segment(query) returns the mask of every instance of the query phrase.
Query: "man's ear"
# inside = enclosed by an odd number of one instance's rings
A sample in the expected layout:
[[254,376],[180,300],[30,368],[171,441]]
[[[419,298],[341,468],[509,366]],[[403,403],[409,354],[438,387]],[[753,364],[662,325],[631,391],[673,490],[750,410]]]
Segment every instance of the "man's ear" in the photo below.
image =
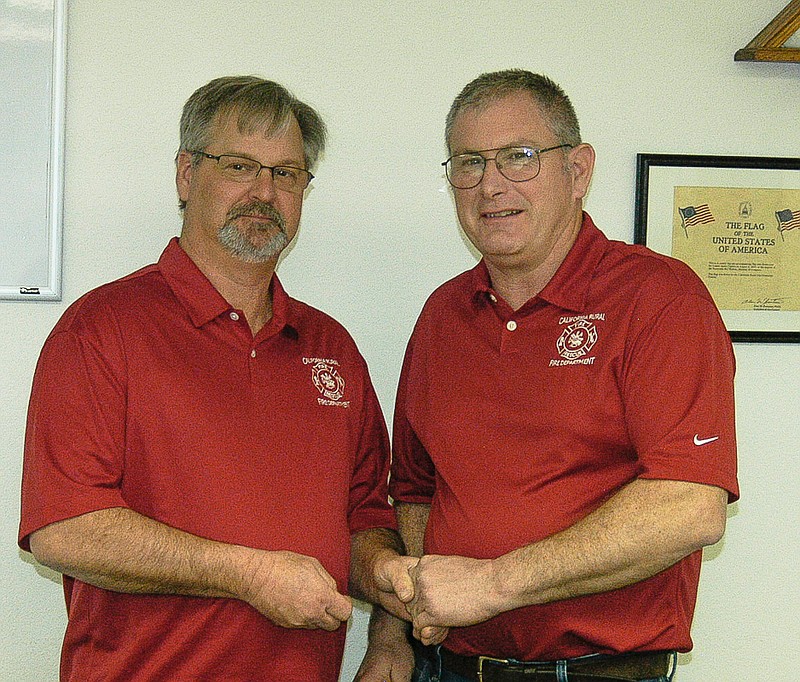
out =
[[588,191],[593,172],[595,160],[595,152],[592,146],[586,143],[582,143],[569,151],[568,155],[570,160],[570,171],[572,176],[573,186],[573,199],[583,199]]
[[181,151],[176,158],[176,186],[179,198],[183,202],[187,201],[189,190],[194,169],[192,162],[192,154],[186,151]]

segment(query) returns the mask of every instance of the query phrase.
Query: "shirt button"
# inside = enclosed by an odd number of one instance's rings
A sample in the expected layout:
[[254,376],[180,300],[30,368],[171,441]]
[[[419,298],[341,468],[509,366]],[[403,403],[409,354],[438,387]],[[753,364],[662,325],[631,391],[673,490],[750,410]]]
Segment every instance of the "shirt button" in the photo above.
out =
[[239,316],[238,313],[234,312],[231,312],[230,315],[230,319],[234,320],[232,321],[237,321],[239,320]]
[[506,326],[509,331],[515,331],[517,327],[517,323],[513,320],[509,320]]
[[492,303],[497,303],[497,299],[495,295],[493,294],[489,294],[489,298]]
[[250,354],[251,358],[255,358],[257,354],[255,349],[253,349]]

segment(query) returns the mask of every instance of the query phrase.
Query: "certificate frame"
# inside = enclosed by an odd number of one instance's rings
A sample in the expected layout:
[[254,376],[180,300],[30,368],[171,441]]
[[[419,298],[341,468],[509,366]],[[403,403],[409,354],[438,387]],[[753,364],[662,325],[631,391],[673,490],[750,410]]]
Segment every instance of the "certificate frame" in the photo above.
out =
[[[794,273],[800,260],[800,158],[637,153],[634,241],[662,254],[678,258],[693,267],[715,299],[732,341],[791,343],[800,343],[800,278]],[[682,239],[684,233],[696,246],[686,246]],[[766,287],[777,287],[777,293],[763,293]]]
[[0,9],[0,33],[3,45],[0,55],[3,89],[12,95],[0,115],[4,136],[0,149],[0,191],[5,212],[0,217],[0,240],[3,244],[0,260],[0,300],[37,301],[60,301],[62,297],[62,250],[63,214],[67,0],[39,0],[35,3],[8,3]]

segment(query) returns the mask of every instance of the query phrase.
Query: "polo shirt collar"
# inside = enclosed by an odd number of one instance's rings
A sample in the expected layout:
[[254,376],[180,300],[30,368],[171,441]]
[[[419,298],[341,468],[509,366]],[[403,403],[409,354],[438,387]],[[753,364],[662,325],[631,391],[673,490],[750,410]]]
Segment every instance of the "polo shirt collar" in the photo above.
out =
[[495,295],[486,264],[484,259],[481,259],[471,272],[472,278],[472,294],[476,303],[485,302],[486,299]]
[[[524,305],[523,309],[531,305],[537,298],[557,306],[578,312],[584,311],[589,289],[596,268],[608,248],[609,240],[594,224],[590,216],[584,212],[582,225],[574,244],[553,277],[536,297]],[[487,297],[494,295],[487,267],[483,258],[473,270],[473,291],[476,299],[485,301]]]
[[584,311],[590,287],[596,268],[609,246],[609,240],[594,224],[590,216],[584,212],[582,225],[575,242],[556,273],[540,293],[539,297],[555,305],[578,312]]
[[276,273],[274,273],[272,279],[272,318],[269,324],[278,330],[286,329],[291,330],[296,333],[299,327],[296,306],[292,305],[294,301],[285,291]]
[[[230,311],[232,307],[216,289],[183,249],[176,236],[169,243],[158,261],[158,266],[174,294],[186,311],[195,327],[199,328],[221,315]],[[273,316],[269,326],[280,329],[286,326],[297,328],[293,322],[296,317],[291,299],[286,293],[277,276],[273,274],[272,282],[273,304]]]

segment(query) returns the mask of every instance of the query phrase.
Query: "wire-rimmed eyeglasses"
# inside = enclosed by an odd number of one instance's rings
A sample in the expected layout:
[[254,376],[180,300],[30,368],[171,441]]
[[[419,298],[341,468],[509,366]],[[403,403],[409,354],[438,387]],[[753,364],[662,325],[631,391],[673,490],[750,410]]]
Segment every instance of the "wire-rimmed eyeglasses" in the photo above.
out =
[[227,154],[215,155],[202,151],[194,151],[186,150],[191,154],[196,154],[217,162],[217,168],[222,176],[235,182],[248,183],[255,181],[263,169],[270,170],[275,188],[293,193],[302,193],[314,177],[309,171],[301,168],[289,166],[268,166],[248,157]]
[[[541,171],[540,154],[550,151],[563,148],[573,148],[572,144],[561,144],[542,149],[523,146],[517,146],[483,150],[453,155],[442,164],[445,168],[448,181],[456,189],[470,189],[479,185],[483,177],[487,161],[494,160],[498,170],[504,177],[513,182],[524,182],[534,179]],[[496,152],[492,158],[483,155],[488,152]]]

